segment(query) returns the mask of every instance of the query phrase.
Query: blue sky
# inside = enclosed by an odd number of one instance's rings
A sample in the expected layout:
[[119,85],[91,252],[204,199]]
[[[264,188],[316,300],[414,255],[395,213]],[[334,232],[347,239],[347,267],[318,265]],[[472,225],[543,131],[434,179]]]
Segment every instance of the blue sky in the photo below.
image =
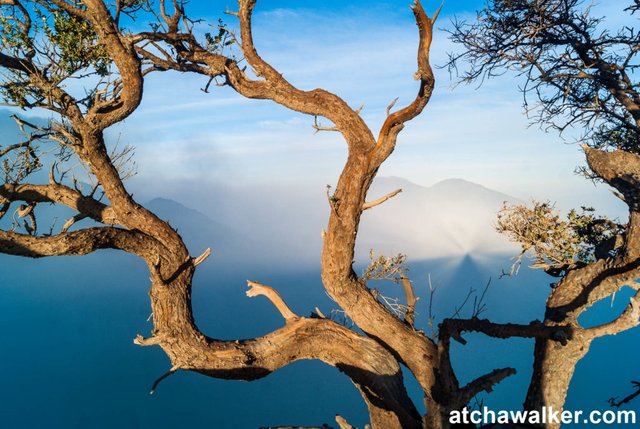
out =
[[[387,12],[394,10],[399,10],[411,4],[411,0],[399,1],[395,0],[377,1],[358,0],[356,1],[326,0],[318,2],[307,2],[296,0],[259,0],[255,11],[271,11],[281,9],[301,11],[302,10],[312,10],[329,14],[333,13],[350,14],[356,16],[364,14],[372,10],[378,9]],[[202,16],[217,13],[216,9],[223,10],[227,7],[232,10],[236,1],[229,0],[225,1],[214,1],[210,2],[192,1],[188,7],[197,14]],[[474,10],[482,6],[484,2],[480,0],[447,0],[446,9],[451,13]],[[429,11],[433,10],[440,5],[440,1],[430,1],[423,1],[424,7]]]
[[[126,122],[109,130],[109,141],[135,145],[139,173],[128,185],[141,203],[158,196],[170,197],[198,209],[198,201],[210,197],[211,189],[241,187],[265,193],[254,207],[280,210],[234,214],[235,218],[260,218],[256,228],[266,225],[265,217],[279,218],[292,211],[290,206],[320,203],[326,212],[325,184],[334,184],[345,161],[346,145],[336,133],[313,134],[313,119],[266,101],[245,100],[227,88],[214,88],[208,95],[199,90],[207,81],[201,77],[168,73],[149,76],[142,105]],[[568,134],[565,140],[529,124],[522,111],[518,83],[511,75],[490,81],[482,87],[455,87],[446,70],[437,69],[437,86],[432,100],[421,116],[408,124],[398,140],[397,150],[379,172],[380,176],[398,176],[426,186],[448,178],[463,178],[526,200],[530,197],[549,198],[563,208],[591,203],[613,214],[621,214],[624,208],[610,193],[573,174],[574,167],[583,164],[583,154]],[[336,1],[306,2],[258,0],[254,18],[256,43],[261,55],[301,89],[323,87],[340,95],[355,108],[364,103],[363,116],[376,131],[384,119],[386,105],[399,96],[399,106],[412,100],[418,84],[413,80],[417,34],[408,1]],[[147,395],[148,382],[166,369],[165,357],[157,349],[142,353],[131,344],[130,320],[144,321],[149,314],[145,287],[129,289],[132,270],[109,270],[109,274],[127,274],[125,281],[113,281],[109,275],[95,283],[87,273],[79,276],[72,270],[62,270],[86,281],[65,302],[65,314],[72,314],[70,332],[87,337],[79,320],[88,320],[95,331],[100,320],[119,320],[110,343],[76,353],[83,358],[67,372],[55,368],[54,375],[73,374],[67,378],[82,385],[74,395],[87,398],[85,388],[94,378],[83,379],[82,367],[109,380],[96,379],[106,400],[123,397],[128,409],[115,414],[109,408],[104,424],[116,417],[143,414],[152,406],[162,408],[166,402],[151,402]],[[207,287],[193,289],[202,315],[214,319],[204,332],[238,325],[235,313],[229,322],[218,322],[219,313],[239,308],[220,298],[220,290],[238,294],[244,313],[255,316],[261,302],[244,302],[244,279],[255,275],[243,269],[241,280],[233,282],[214,277],[226,289]],[[202,402],[221,396],[236,405],[247,401],[243,391],[229,396],[230,389],[252,386],[264,398],[265,384],[218,384],[207,378],[172,378],[166,382],[202,387]],[[95,371],[94,352],[109,357],[124,350],[128,354],[114,358],[118,371],[130,359],[140,359],[141,377],[113,377],[111,371]],[[94,293],[97,285],[100,304],[112,304],[113,284],[141,298],[134,302],[116,289],[115,299],[127,304],[107,308],[86,306],[89,315],[68,310],[68,300],[83,300],[81,293]],[[447,0],[438,25],[447,27],[453,15],[472,18],[479,1]],[[190,1],[194,16],[209,17],[214,24],[227,6],[225,2]],[[314,225],[310,234],[280,238],[314,250],[314,264],[319,253],[320,227]],[[437,32],[432,49],[433,64],[444,64],[447,52],[454,48],[442,31]],[[584,398],[595,387],[599,388],[616,377],[584,363],[577,376],[591,371],[606,377],[601,384],[577,385],[575,397]],[[601,11],[613,22],[618,21],[626,0],[602,1]],[[43,415],[61,413],[55,406],[72,396],[44,390],[42,396],[49,395]],[[547,289],[527,286],[520,276],[510,292],[522,300]],[[43,318],[30,318],[28,323],[60,323],[58,313],[39,310]],[[32,314],[32,307],[9,304],[9,316]],[[308,201],[287,199],[291,188],[307,191]],[[497,388],[498,395],[516,397],[510,380]],[[260,267],[257,279],[280,288],[287,280],[270,281]],[[607,363],[612,349],[597,345],[593,349]],[[30,387],[22,372],[15,372],[13,385]],[[16,302],[46,301],[10,292]],[[291,282],[298,294],[309,293],[297,285],[311,283],[306,279]],[[41,281],[43,298],[58,289]],[[168,387],[153,398],[172,398],[176,393]],[[589,394],[596,407],[605,408],[604,399]],[[512,343],[504,343],[503,359],[513,353]],[[624,370],[615,381],[625,388],[628,384]],[[116,383],[122,380],[138,384],[124,390]],[[134,283],[142,287],[147,276],[141,271]],[[440,2],[425,2],[425,7],[431,14]],[[50,275],[46,267],[33,271],[37,277]],[[187,404],[199,404],[185,387]],[[228,193],[224,196],[246,198],[251,193]],[[634,342],[618,338],[621,350]],[[149,353],[159,353],[157,361],[149,365]],[[212,203],[235,207],[227,198]],[[282,379],[268,377],[263,383],[280,383]],[[64,337],[60,342],[87,345]],[[299,216],[296,221],[309,224],[309,217]],[[257,253],[275,253],[272,249],[258,248]],[[21,269],[1,273],[10,278]],[[292,268],[299,268],[300,250]],[[600,396],[625,392],[601,391]],[[25,419],[17,406],[13,414]],[[250,254],[251,263],[263,261]],[[260,329],[266,329],[260,313]],[[76,408],[68,413],[78,418]],[[471,273],[460,284],[466,286]],[[30,336],[18,335],[20,342]]]
[[[207,183],[245,185],[272,183],[278,186],[306,183],[313,187],[335,182],[345,159],[345,145],[337,133],[313,133],[313,119],[265,101],[245,100],[227,88],[213,88],[209,95],[200,91],[206,80],[200,77],[167,73],[150,76],[145,89],[145,98],[139,110],[124,124],[111,130],[111,138],[136,146],[139,175],[130,185],[149,196],[157,192],[154,184],[159,179],[184,184],[184,190]],[[593,185],[573,173],[575,167],[583,164],[583,156],[570,131],[564,138],[530,125],[522,110],[522,98],[517,89],[518,81],[509,75],[486,82],[481,88],[457,86],[446,69],[436,69],[437,82],[434,96],[422,115],[410,123],[402,133],[396,151],[380,171],[381,176],[399,176],[423,185],[454,177],[470,180],[526,200],[531,197],[556,201],[563,208],[585,204],[599,206],[616,215],[624,211],[606,189],[594,189]],[[362,115],[376,133],[384,118],[386,105],[397,96],[399,106],[412,100],[418,84],[413,80],[417,32],[407,1],[329,1],[316,3],[263,0],[256,5],[254,17],[254,36],[259,53],[302,90],[322,87],[338,94],[355,108],[364,103]],[[482,1],[446,1],[439,22],[439,28],[449,27],[454,16],[471,19]],[[234,2],[193,2],[189,4],[192,16],[203,16],[215,23],[221,15],[230,26],[235,26],[234,17],[222,14],[228,5],[231,10]],[[447,52],[456,49],[441,30],[436,33],[432,49],[432,64],[445,64]],[[616,0],[597,7],[613,24],[618,22],[626,1]],[[430,14],[439,6],[439,2],[424,2]]]

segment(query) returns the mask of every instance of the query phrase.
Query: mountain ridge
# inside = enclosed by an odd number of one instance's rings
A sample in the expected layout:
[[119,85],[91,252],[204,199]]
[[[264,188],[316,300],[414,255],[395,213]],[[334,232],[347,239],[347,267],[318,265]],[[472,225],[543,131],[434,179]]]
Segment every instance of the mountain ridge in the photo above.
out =
[[[518,248],[496,232],[493,226],[497,213],[505,202],[519,202],[518,199],[473,182],[458,178],[442,180],[428,188],[399,177],[380,177],[374,181],[369,194],[370,201],[401,187],[404,191],[388,201],[363,213],[356,249],[356,261],[367,261],[370,250],[386,254],[406,253],[412,259],[427,259],[478,253],[516,253]],[[301,191],[283,189],[278,191],[278,198],[268,199],[260,189],[237,193],[234,209],[228,212],[215,212],[214,195],[211,204],[213,209],[194,210],[187,199],[184,204],[170,198],[159,197],[149,200],[148,206],[177,228],[194,252],[213,245],[238,256],[262,261],[267,264],[279,263],[298,264],[317,263],[322,247],[321,230],[326,228],[327,205],[325,194],[310,195]],[[202,212],[218,214],[214,217],[206,215]]]
[[[393,188],[402,188],[403,192],[379,207],[372,209],[372,213],[363,215],[361,235],[384,237],[375,243],[393,253],[399,252],[408,254],[415,258],[433,258],[478,253],[513,253],[517,247],[495,231],[494,225],[497,214],[505,202],[518,203],[518,199],[468,180],[456,178],[443,180],[429,187],[422,186],[396,177],[387,178],[382,177],[374,182],[370,194],[377,195]],[[365,237],[360,246],[360,250],[364,251],[368,241]]]

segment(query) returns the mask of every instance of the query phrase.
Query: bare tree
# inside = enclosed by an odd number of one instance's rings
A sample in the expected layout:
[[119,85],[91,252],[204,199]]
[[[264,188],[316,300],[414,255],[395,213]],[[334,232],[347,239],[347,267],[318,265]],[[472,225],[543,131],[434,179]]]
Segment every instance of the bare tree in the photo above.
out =
[[[590,212],[572,212],[567,221],[561,220],[548,203],[536,203],[534,207],[511,207],[502,212],[498,228],[533,253],[536,266],[559,278],[547,300],[544,327],[562,326],[568,328],[567,337],[562,343],[542,338],[536,340],[534,370],[525,403],[525,409],[538,410],[547,405],[561,410],[577,363],[588,351],[594,340],[636,327],[640,322],[640,291],[633,296],[625,310],[613,321],[600,326],[583,328],[577,319],[595,303],[614,294],[626,286],[638,291],[640,287],[636,281],[640,276],[640,104],[637,76],[640,35],[632,25],[613,31],[604,26],[604,18],[593,17],[590,5],[578,0],[488,1],[474,23],[456,22],[450,36],[465,49],[462,53],[450,55],[449,67],[458,71],[461,81],[469,83],[512,71],[522,76],[525,107],[535,122],[563,132],[571,128],[583,131],[581,138],[588,167],[583,170],[589,177],[613,187],[616,195],[627,204],[629,212],[628,222],[623,226]],[[640,9],[637,0],[624,10],[632,15]]]
[[[498,338],[521,337],[536,338],[536,371],[531,384],[529,405],[562,404],[570,376],[557,373],[572,368],[594,338],[638,324],[637,306],[631,306],[614,324],[582,330],[576,317],[593,302],[607,296],[637,277],[637,216],[636,206],[637,154],[630,150],[606,151],[586,148],[590,166],[599,177],[617,187],[632,209],[629,225],[615,225],[584,215],[577,224],[599,225],[592,251],[570,253],[582,247],[583,237],[561,252],[563,266],[541,256],[563,278],[550,298],[548,316],[544,323],[498,324],[479,319],[480,306],[471,319],[444,319],[434,339],[415,328],[415,297],[401,257],[373,259],[371,267],[360,277],[353,270],[354,250],[361,215],[397,194],[398,190],[368,202],[366,196],[380,166],[393,153],[400,130],[425,109],[435,85],[429,55],[437,11],[429,18],[418,0],[412,7],[419,33],[416,96],[409,105],[395,110],[392,101],[381,129],[374,133],[355,110],[336,95],[321,89],[303,90],[295,87],[259,55],[253,42],[251,19],[256,0],[238,0],[238,11],[227,11],[238,19],[238,35],[223,25],[200,40],[182,2],[34,0],[0,0],[2,95],[5,102],[23,109],[44,109],[52,115],[45,127],[15,118],[26,139],[2,148],[4,176],[0,191],[0,216],[5,216],[16,203],[16,218],[10,229],[0,231],[0,252],[30,257],[86,254],[109,247],[138,255],[146,262],[152,280],[150,293],[154,328],[151,338],[136,337],[135,344],[161,347],[171,361],[171,368],[156,383],[181,369],[219,378],[255,380],[300,359],[319,359],[345,373],[362,393],[373,428],[448,428],[450,411],[464,409],[474,396],[516,372],[513,368],[496,369],[461,387],[450,362],[450,339],[464,343],[463,332],[480,332]],[[311,318],[295,314],[272,287],[250,280],[247,296],[266,296],[284,318],[284,326],[260,338],[225,342],[205,336],[194,323],[191,305],[191,286],[194,273],[211,251],[192,258],[177,231],[140,204],[128,193],[123,180],[130,175],[129,150],[109,152],[103,131],[133,114],[141,101],[144,78],[150,73],[168,71],[195,73],[216,84],[229,86],[246,98],[270,100],[295,111],[329,120],[332,126],[313,125],[317,131],[339,131],[348,146],[348,156],[334,192],[328,192],[329,216],[321,258],[322,278],[326,291],[360,330],[356,332],[317,313]],[[40,232],[37,222],[41,203],[63,204],[76,212],[61,228]],[[376,279],[392,279],[402,284],[405,295],[404,304],[384,298],[366,283]],[[427,414],[421,417],[405,389],[401,366],[407,367],[423,391]],[[150,18],[151,31],[134,32],[122,29],[129,16]],[[33,173],[47,164],[50,169],[48,184],[33,184]],[[82,94],[73,93],[65,84],[71,80],[82,82]],[[606,111],[613,111],[617,98],[624,90],[614,90]],[[606,249],[601,246],[620,236],[624,243]],[[629,141],[631,121],[623,125],[624,143]],[[93,183],[90,190],[81,188],[82,176]],[[571,237],[574,232],[562,229],[556,237]],[[336,419],[339,427],[351,427],[340,417]],[[92,226],[81,227],[84,219],[92,220]],[[580,121],[579,109],[570,110]],[[604,125],[599,136],[611,131]]]
[[[42,128],[15,118],[27,137],[24,142],[4,147],[1,155],[14,161],[5,163],[5,175],[0,191],[2,214],[9,213],[13,204],[22,202],[17,215],[32,220],[0,232],[0,251],[9,254],[34,257],[87,254],[108,247],[136,254],[146,262],[151,276],[151,301],[154,329],[151,338],[136,337],[135,343],[143,346],[160,345],[172,363],[165,377],[178,370],[188,370],[219,378],[254,380],[300,359],[318,359],[341,370],[355,383],[368,407],[373,428],[422,427],[422,420],[404,387],[400,363],[407,365],[418,380],[430,402],[439,403],[432,393],[438,362],[437,345],[412,327],[412,319],[403,320],[383,305],[351,268],[361,212],[385,201],[385,197],[367,204],[365,197],[379,167],[392,152],[404,124],[421,113],[430,98],[434,81],[428,57],[435,17],[429,19],[419,2],[412,6],[419,32],[417,94],[412,103],[392,113],[390,105],[388,116],[376,138],[356,111],[339,97],[321,89],[304,91],[294,87],[256,53],[252,37],[251,16],[256,1],[240,0],[237,13],[241,32],[237,38],[222,28],[219,34],[197,41],[182,3],[174,0],[169,13],[164,2],[129,1],[1,0],[3,38],[0,59],[3,101],[23,109],[44,109],[52,114],[50,122]],[[268,99],[300,112],[329,119],[348,142],[349,157],[330,202],[330,215],[322,255],[322,276],[327,291],[366,335],[354,331],[324,317],[306,318],[292,312],[273,288],[249,281],[248,297],[262,295],[270,299],[285,319],[285,326],[260,338],[238,341],[222,341],[207,337],[194,324],[191,305],[191,283],[196,268],[210,253],[193,258],[178,234],[170,225],[139,204],[127,191],[119,161],[127,156],[108,153],[103,131],[132,114],[141,102],[144,77],[151,72],[169,69],[199,73],[213,79],[219,78],[245,97]],[[37,230],[36,219],[40,203],[64,204],[77,212],[62,229],[44,234]],[[120,29],[123,16],[146,13],[157,18],[149,32],[133,33]],[[221,54],[230,39],[238,43],[247,64],[257,76],[251,77],[235,58]],[[55,152],[47,184],[29,183],[32,173],[42,167],[41,160]],[[84,193],[70,165],[80,164],[97,185]],[[84,93],[78,96],[66,88],[65,83],[73,79],[82,81]],[[79,227],[85,217],[97,226]]]

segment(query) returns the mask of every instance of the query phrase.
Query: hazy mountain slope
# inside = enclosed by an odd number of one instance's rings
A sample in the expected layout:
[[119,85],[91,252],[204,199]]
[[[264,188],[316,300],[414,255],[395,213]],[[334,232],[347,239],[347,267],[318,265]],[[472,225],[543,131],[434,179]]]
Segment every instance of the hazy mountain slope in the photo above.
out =
[[192,251],[196,252],[198,248],[214,246],[219,248],[234,247],[245,238],[241,234],[222,223],[213,220],[204,214],[196,210],[191,209],[176,201],[165,198],[155,198],[144,205],[161,218],[167,221],[178,231]]
[[[370,249],[386,254],[405,253],[413,260],[474,254],[503,253],[516,254],[518,248],[494,231],[496,215],[504,201],[515,202],[515,198],[461,179],[449,179],[429,187],[424,187],[396,177],[376,179],[369,194],[369,201],[401,187],[403,192],[387,202],[364,213],[358,238],[356,260],[367,261]],[[180,231],[194,254],[210,246],[223,254],[230,254],[262,264],[280,266],[318,264],[322,245],[321,231],[326,225],[329,209],[325,192],[310,192],[304,188],[279,189],[276,194],[254,189],[234,192],[233,199],[210,197],[212,202],[190,201],[188,195],[184,195],[184,205],[200,207],[202,211],[194,211],[169,199],[159,198],[149,201],[149,208],[157,212]],[[226,201],[227,209],[221,210],[217,201]]]
[[403,252],[416,259],[461,255],[475,253],[513,253],[518,248],[494,231],[496,215],[504,201],[517,202],[515,198],[461,179],[451,179],[440,182],[430,187],[423,187],[399,178],[378,178],[369,193],[370,199],[374,199],[395,189],[402,188],[403,192],[387,202],[364,213],[362,223],[358,246],[360,254],[365,253],[371,248],[388,253]]
[[[6,388],[0,394],[4,409],[3,423],[8,427],[98,428],[129,427],[257,427],[262,424],[318,424],[337,412],[361,427],[368,419],[359,394],[342,374],[317,362],[299,362],[254,383],[232,383],[182,371],[164,381],[152,398],[148,393],[150,385],[169,368],[166,356],[159,348],[138,348],[130,339],[149,331],[148,273],[143,263],[135,257],[114,251],[102,251],[90,256],[36,260],[0,255],[0,325],[8,327],[2,337],[5,353],[0,356],[0,378]],[[279,198],[244,199],[224,216],[213,210],[195,211],[185,195],[184,205],[170,199],[154,199],[145,204],[178,229],[194,255],[211,246],[214,255],[198,268],[193,289],[194,316],[202,331],[215,338],[246,338],[258,336],[282,326],[282,318],[267,299],[248,299],[245,295],[247,277],[276,287],[294,311],[305,316],[317,306],[328,315],[336,306],[323,291],[319,270],[320,228],[329,209],[324,193],[295,200],[299,195],[282,190]],[[544,302],[551,279],[541,271],[523,268],[517,277],[499,279],[499,272],[511,263],[509,256],[481,253],[508,247],[490,228],[496,212],[507,196],[465,181],[449,180],[428,188],[395,178],[377,180],[370,194],[370,200],[398,187],[405,189],[401,195],[365,213],[359,243],[361,260],[371,247],[387,252],[392,246],[412,256],[411,275],[418,298],[416,317],[418,327],[426,330],[430,309],[436,321],[453,315],[472,287],[479,295],[491,277],[492,281],[485,298],[488,310],[480,316],[497,321],[526,323],[544,317]],[[483,403],[494,409],[519,408],[526,391],[532,360],[532,340],[494,340],[478,334],[465,334],[468,345],[452,344],[454,366],[462,384],[497,367],[513,366],[519,373],[499,384]],[[629,376],[638,365],[634,353],[628,353],[630,345],[638,344],[639,329],[594,343],[592,352],[579,364],[566,406],[571,409],[606,409],[608,397],[627,392]],[[43,229],[47,219],[58,218],[57,228],[69,214],[47,204],[39,208]],[[628,302],[628,294],[617,294],[614,303],[605,302],[606,315],[619,314]],[[378,285],[381,292],[390,297],[403,295],[397,284]],[[475,300],[471,297],[459,314],[468,318]],[[440,259],[416,260],[438,252],[451,252]],[[437,289],[432,307],[429,303],[429,280]],[[408,382],[417,405],[423,401],[419,391]],[[611,356],[616,356],[616,372],[601,370],[611,363]],[[254,412],[245,413],[246,403],[256,404]],[[284,261],[266,266],[268,261]]]
[[[170,223],[183,236],[192,254],[197,255],[210,246],[216,258],[222,262],[237,264],[251,262],[251,265],[280,267],[293,265],[308,266],[318,263],[322,245],[321,230],[326,227],[329,208],[324,190],[313,193],[301,188],[293,189],[278,189],[277,198],[260,190],[250,189],[235,194],[232,199],[213,195],[208,203],[183,194],[180,202],[167,198],[153,198],[144,205]],[[377,178],[367,198],[372,200],[401,187],[403,192],[381,205],[364,212],[357,243],[356,260],[367,261],[370,249],[386,254],[405,253],[413,260],[474,254],[503,253],[516,254],[517,247],[495,232],[493,226],[497,213],[504,201],[518,201],[509,196],[461,179],[449,179],[426,188],[400,178]],[[73,212],[63,207],[40,203],[37,209],[39,232],[45,232],[54,224],[53,233],[57,232]],[[0,225],[9,228],[13,216],[7,215]],[[72,227],[76,229],[90,226],[92,222],[85,220]],[[225,209],[220,209],[220,201],[224,201]],[[196,211],[188,207],[200,207]]]
[[199,211],[190,208],[176,201],[165,198],[155,198],[144,205],[161,218],[169,222],[172,227],[176,229],[183,239],[193,256],[199,255],[207,248],[212,248],[212,255],[209,265],[213,261],[219,268],[219,264],[234,265],[244,263],[248,253],[255,245],[255,241],[237,230],[229,226],[228,219],[222,222],[214,220]]

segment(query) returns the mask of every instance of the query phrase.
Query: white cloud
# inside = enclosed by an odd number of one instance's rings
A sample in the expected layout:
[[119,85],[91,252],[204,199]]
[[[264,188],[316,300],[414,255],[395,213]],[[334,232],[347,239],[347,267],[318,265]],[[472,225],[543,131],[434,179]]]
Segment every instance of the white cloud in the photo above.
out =
[[[335,133],[312,133],[313,118],[290,111],[269,101],[246,100],[228,88],[212,87],[208,95],[200,90],[207,82],[204,77],[166,72],[151,74],[145,85],[145,97],[141,106],[126,122],[110,131],[111,138],[136,146],[141,181],[147,183],[207,177],[222,181],[299,181],[304,178],[321,183],[334,183],[345,160],[346,149],[342,137]],[[437,82],[434,96],[422,115],[408,124],[400,136],[396,151],[381,170],[381,174],[399,176],[427,185],[451,177],[462,177],[526,199],[530,195],[574,202],[593,194],[590,184],[573,174],[573,168],[584,161],[578,146],[565,144],[555,133],[544,133],[535,126],[528,128],[528,120],[523,116],[517,82],[510,76],[489,80],[480,88],[460,86],[454,89],[447,70],[436,68]],[[303,89],[322,87],[336,92],[355,108],[364,103],[362,114],[376,134],[385,117],[386,105],[399,96],[398,106],[410,103],[418,86],[412,78],[415,68],[417,33],[409,8],[376,4],[367,9],[350,14],[327,11],[320,13],[307,9],[256,11],[254,36],[260,53],[294,83]],[[432,45],[432,63],[446,63],[446,52],[455,49],[444,32],[438,31]],[[623,1],[602,2],[598,7],[614,22]],[[439,25],[449,26],[446,7]],[[604,190],[594,199],[599,203],[606,199]]]

